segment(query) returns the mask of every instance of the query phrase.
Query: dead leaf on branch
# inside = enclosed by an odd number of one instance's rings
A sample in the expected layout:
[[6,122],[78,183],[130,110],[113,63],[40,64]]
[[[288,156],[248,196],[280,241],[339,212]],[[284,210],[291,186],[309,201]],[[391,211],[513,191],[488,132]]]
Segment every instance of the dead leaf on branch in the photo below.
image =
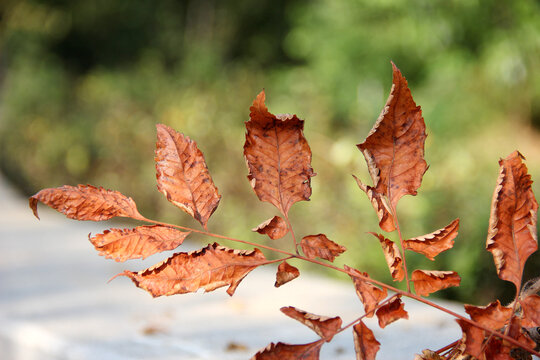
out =
[[308,344],[295,345],[278,342],[277,344],[271,343],[266,348],[261,350],[250,359],[253,360],[319,360],[319,356],[320,350],[324,342],[322,339]]
[[413,282],[416,293],[421,296],[426,296],[437,291],[451,287],[456,287],[460,285],[461,278],[459,276],[456,271],[438,271],[418,270],[414,270],[411,279]]
[[289,264],[285,261],[284,261],[278,266],[278,270],[276,276],[276,281],[274,285],[276,288],[281,286],[298,277],[300,274],[299,270],[295,267]]
[[401,255],[399,250],[396,244],[382,235],[371,232],[369,233],[373,235],[378,238],[381,244],[386,261],[390,271],[392,277],[394,281],[402,281],[405,275],[403,267]]
[[408,319],[408,313],[404,309],[404,304],[398,296],[394,300],[382,306],[376,311],[376,315],[378,319],[379,327],[384,328],[388,325],[400,319]]
[[422,354],[416,354],[414,360],[444,360],[444,358],[442,357],[437,353],[428,349],[424,350],[423,350]]
[[323,234],[318,234],[316,235],[312,235],[306,236],[302,239],[300,244],[305,255],[307,257],[311,259],[315,259],[316,257],[333,262],[335,258],[342,253],[346,251],[346,248],[330,240]]
[[356,360],[375,360],[378,350],[379,352],[380,344],[375,338],[372,331],[361,321],[353,326],[353,333],[356,356]]
[[149,256],[157,253],[174,249],[181,245],[190,232],[183,232],[167,226],[154,225],[152,226],[141,226],[131,229],[115,229],[105,230],[102,234],[98,234],[92,237],[89,236],[89,240],[99,252],[99,254],[107,258],[111,258],[118,262],[122,262],[129,259],[145,258]]
[[284,219],[278,216],[274,216],[273,218],[267,220],[256,227],[251,231],[257,232],[261,234],[265,234],[273,240],[279,239],[286,235],[289,231],[287,224]]
[[[371,317],[374,315],[374,311],[379,303],[386,298],[387,294],[387,290],[385,288],[381,289],[378,287],[356,276],[350,275],[353,281],[357,295],[361,301],[364,305],[364,309],[367,317]],[[356,269],[350,267],[345,264],[344,269],[351,273],[360,275],[369,278],[369,276],[366,272],[362,273]]]
[[374,188],[365,184],[358,178],[354,175],[352,175],[356,181],[361,190],[365,192],[369,199],[373,207],[376,212],[379,219],[379,225],[382,230],[388,232],[393,232],[395,229],[394,218],[385,198],[382,194],[377,193]]
[[247,274],[257,267],[266,263],[266,259],[258,248],[250,251],[230,249],[215,243],[197,251],[176,253],[168,259],[148,269],[138,272],[125,271],[118,276],[127,276],[134,282],[136,286],[147,291],[154,297],[195,292],[203,287],[206,293],[228,285],[227,293],[232,296],[239,284]]
[[155,161],[156,165],[156,176],[158,184],[158,190],[166,196],[169,201],[196,219],[206,230],[208,219],[216,209],[221,198],[208,170],[203,154],[198,148],[196,142],[186,136],[163,124],[157,124],[157,137]]
[[250,120],[245,123],[247,129],[244,150],[244,155],[249,171],[248,179],[259,199],[272,204],[286,217],[291,206],[296,202],[303,200],[309,200],[312,190],[310,185],[311,179],[315,174],[311,166],[311,160],[312,156],[310,148],[303,134],[304,121],[299,119],[296,115],[274,115],[270,113],[265,105],[265,94],[263,90],[257,97],[250,108]]
[[455,219],[454,221],[445,227],[434,232],[423,236],[409,239],[404,241],[404,248],[424,255],[429,259],[433,261],[435,256],[453,247],[455,238],[458,234],[459,224],[459,219]]
[[477,322],[482,325],[494,330],[498,330],[505,326],[509,320],[512,314],[512,309],[509,307],[505,307],[500,304],[499,300],[497,300],[485,306],[475,306],[467,304],[464,305],[465,310],[470,316],[473,321]]
[[127,217],[140,220],[144,220],[144,216],[140,215],[132,198],[126,196],[117,191],[108,190],[101,187],[95,187],[91,185],[78,185],[77,187],[66,185],[60,187],[43,189],[29,198],[29,205],[35,216],[39,219],[37,209],[38,201],[64,214],[69,218],[77,220],[103,221],[116,217]]
[[460,326],[463,332],[462,339],[465,345],[464,353],[468,354],[476,358],[480,359],[484,353],[483,349],[483,345],[485,336],[485,331],[467,322],[460,319],[455,319]]
[[395,209],[396,204],[403,195],[416,195],[424,174],[428,167],[424,158],[425,126],[420,107],[415,104],[405,79],[397,67],[392,62],[393,70],[393,82],[392,89],[386,104],[376,123],[363,143],[357,145],[362,152],[366,160],[376,193],[385,195],[389,199],[390,207]]
[[515,283],[517,289],[521,288],[523,268],[528,257],[538,249],[536,227],[538,205],[531,187],[532,181],[525,164],[521,161],[526,159],[516,150],[506,158],[499,161],[500,171],[492,202],[486,249],[492,253],[499,278]]
[[286,315],[302,323],[314,331],[327,342],[330,342],[335,334],[341,329],[342,321],[339,316],[333,318],[317,315],[290,306],[288,307],[282,307],[280,310]]
[[523,325],[527,327],[536,327],[540,326],[540,296],[534,294],[519,300],[523,311]]

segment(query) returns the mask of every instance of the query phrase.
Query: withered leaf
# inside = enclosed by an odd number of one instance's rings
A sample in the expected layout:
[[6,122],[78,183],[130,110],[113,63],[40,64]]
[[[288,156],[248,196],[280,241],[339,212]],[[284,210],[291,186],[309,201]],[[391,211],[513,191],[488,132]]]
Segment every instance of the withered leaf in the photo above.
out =
[[485,306],[475,306],[467,304],[464,305],[466,312],[470,315],[471,319],[481,324],[482,325],[494,330],[498,330],[505,326],[510,318],[512,314],[512,309],[508,307],[505,307],[500,304],[499,299]]
[[273,240],[276,240],[281,238],[287,234],[289,230],[287,224],[284,219],[278,216],[274,216],[273,218],[267,220],[256,227],[251,231],[257,232],[261,234],[265,234]]
[[389,268],[392,277],[394,281],[402,281],[405,275],[402,262],[402,258],[399,250],[396,244],[392,241],[384,237],[383,235],[371,232],[369,233],[373,235],[378,238],[381,244],[385,258]]
[[414,360],[444,360],[444,358],[437,353],[431,350],[427,349],[425,349],[420,356],[420,354],[416,354]]
[[428,258],[433,261],[435,256],[453,247],[455,238],[458,234],[459,224],[459,219],[455,219],[454,221],[445,227],[434,232],[423,236],[409,239],[404,241],[404,247],[407,249],[424,255]]
[[266,348],[261,350],[250,359],[253,360],[319,360],[319,356],[320,350],[324,342],[322,339],[308,344],[295,345],[278,342],[277,344],[271,343]]
[[400,319],[408,319],[408,313],[404,309],[404,304],[398,296],[394,300],[382,306],[376,311],[376,315],[378,319],[379,327],[383,328],[392,323]]
[[527,327],[536,327],[540,326],[540,296],[534,294],[519,300],[523,310],[523,325]]
[[459,276],[456,271],[438,271],[418,270],[414,270],[411,279],[413,282],[416,293],[421,296],[426,296],[437,291],[451,287],[456,287],[460,285],[461,278]]
[[135,219],[143,220],[144,216],[140,215],[132,198],[126,196],[117,191],[108,190],[101,187],[95,187],[91,185],[78,185],[77,187],[66,185],[60,187],[43,189],[29,198],[29,205],[35,216],[39,219],[37,207],[39,201],[62,213],[69,218],[79,220],[103,221],[116,217],[127,217]]
[[120,262],[130,259],[145,258],[153,254],[174,249],[181,245],[190,232],[183,232],[167,226],[155,225],[151,226],[141,226],[131,229],[115,229],[105,230],[102,234],[98,234],[92,237],[89,236],[89,240],[99,252],[100,255],[110,258]]
[[341,329],[342,321],[339,316],[333,318],[317,315],[290,306],[288,307],[282,307],[280,310],[286,315],[302,323],[314,331],[327,342],[330,342],[335,334]]
[[375,338],[372,331],[361,321],[353,326],[353,333],[356,356],[356,360],[375,360],[378,350],[379,352],[380,344]]
[[139,287],[147,291],[154,297],[195,292],[203,287],[206,293],[221,287],[228,285],[227,293],[232,296],[239,284],[247,274],[258,266],[266,263],[266,259],[258,248],[250,251],[230,249],[215,243],[197,251],[176,253],[168,259],[148,269],[138,272],[125,271],[119,275],[128,277]]
[[158,184],[158,190],[166,196],[168,200],[198,221],[206,229],[208,220],[217,207],[221,198],[208,170],[203,154],[198,148],[196,142],[186,136],[163,124],[157,124],[157,137],[155,161],[156,165],[156,176]]
[[377,193],[374,188],[363,183],[360,179],[353,175],[353,176],[361,190],[365,192],[369,199],[373,207],[376,212],[379,219],[379,225],[382,230],[387,232],[391,232],[395,230],[394,218],[385,198],[382,194]]
[[416,195],[424,174],[427,169],[427,164],[424,158],[425,126],[420,107],[416,105],[412,97],[406,81],[397,67],[392,62],[393,70],[393,83],[391,92],[383,110],[369,134],[363,143],[357,145],[365,157],[374,186],[376,192],[387,196],[390,202],[390,207],[394,209],[398,201],[404,194]]
[[485,332],[481,329],[466,322],[460,319],[456,319],[462,330],[463,334],[462,341],[464,342],[465,346],[464,352],[476,358],[481,358],[483,351],[483,344],[485,336]]
[[367,317],[371,317],[374,315],[374,311],[380,301],[381,302],[387,295],[387,291],[385,288],[381,289],[378,287],[354,275],[356,274],[366,277],[370,276],[366,273],[361,273],[356,269],[349,267],[345,264],[344,269],[353,275],[350,275],[353,281],[357,295],[361,301],[364,305],[364,309]]
[[303,200],[309,200],[312,190],[310,185],[311,177],[315,175],[311,166],[311,160],[312,156],[310,148],[303,134],[304,121],[299,119],[296,115],[274,115],[270,113],[265,105],[265,94],[263,90],[257,97],[250,108],[250,120],[245,123],[247,129],[244,150],[244,155],[249,171],[248,179],[258,197],[262,201],[269,202],[278,208],[283,215],[287,216],[290,207],[296,202]]
[[492,337],[489,341],[485,347],[485,351],[486,359],[493,360],[514,360],[510,355],[510,348],[508,344],[504,344],[498,337]]
[[305,255],[307,257],[311,259],[315,259],[316,257],[333,262],[335,258],[341,254],[346,251],[346,248],[330,240],[323,234],[318,234],[316,235],[312,235],[306,236],[302,239],[300,244]]
[[536,226],[538,205],[531,188],[532,180],[523,161],[524,157],[516,150],[506,158],[499,161],[500,171],[492,202],[486,249],[492,253],[499,278],[512,282],[520,290],[524,265],[528,257],[538,249]]
[[278,267],[278,272],[277,270],[276,278],[275,287],[279,287],[298,277],[300,274],[299,270],[295,267],[289,264],[285,261],[283,261]]

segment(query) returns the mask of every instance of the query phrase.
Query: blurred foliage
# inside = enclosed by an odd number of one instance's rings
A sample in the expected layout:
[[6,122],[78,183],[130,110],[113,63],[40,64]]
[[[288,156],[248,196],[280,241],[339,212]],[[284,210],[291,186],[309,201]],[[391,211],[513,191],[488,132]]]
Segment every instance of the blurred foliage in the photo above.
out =
[[[461,217],[461,229],[454,249],[440,255],[434,263],[409,253],[409,269],[419,267],[458,271],[463,277],[461,288],[444,291],[444,296],[481,304],[500,296],[509,301],[513,293],[512,286],[496,278],[491,255],[484,250],[491,197],[498,173],[497,160],[517,148],[529,159],[528,165],[534,180],[540,181],[540,4],[536,1],[457,0],[450,2],[381,0],[256,1],[236,0],[147,1],[135,0],[5,0],[0,3],[0,168],[28,195],[42,188],[66,184],[89,183],[115,189],[133,197],[144,215],[197,227],[190,218],[173,207],[155,189],[153,152],[156,122],[165,123],[195,139],[204,153],[212,175],[224,197],[209,226],[213,231],[259,241],[261,237],[248,231],[276,212],[269,204],[259,203],[248,184],[242,150],[244,138],[243,122],[247,120],[252,99],[265,87],[269,109],[275,113],[295,113],[307,121],[305,132],[313,152],[313,166],[318,175],[313,181],[312,202],[295,204],[290,214],[299,236],[321,232],[350,248],[337,262],[359,267],[377,278],[391,281],[378,242],[365,232],[378,230],[376,217],[366,196],[358,189],[350,173],[369,179],[362,155],[354,146],[366,137],[383,106],[391,86],[391,59],[396,63],[408,80],[417,104],[421,105],[428,129],[426,158],[430,166],[417,197],[402,198],[398,209],[405,236],[415,236],[434,231]],[[540,255],[536,253],[529,261],[526,278],[539,275]]]

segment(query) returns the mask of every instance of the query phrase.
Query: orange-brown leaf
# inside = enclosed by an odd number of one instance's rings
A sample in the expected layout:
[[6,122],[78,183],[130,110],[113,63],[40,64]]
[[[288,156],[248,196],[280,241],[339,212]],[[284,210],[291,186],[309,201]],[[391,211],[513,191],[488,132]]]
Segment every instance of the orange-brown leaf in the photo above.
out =
[[189,214],[206,228],[208,220],[217,207],[221,198],[216,187],[213,182],[208,170],[203,154],[198,148],[196,142],[186,136],[163,124],[157,124],[156,163],[156,176],[158,184],[158,190],[166,196],[169,201]]
[[494,330],[498,330],[505,326],[510,318],[512,313],[512,309],[508,307],[505,307],[500,304],[499,300],[494,301],[486,306],[476,306],[465,304],[465,311],[470,315],[471,319],[481,324],[482,325]]
[[265,348],[261,350],[250,359],[253,360],[319,360],[319,356],[320,350],[324,342],[322,339],[311,343],[299,345],[295,345],[278,342],[277,344],[271,343]]
[[450,287],[456,287],[460,285],[461,279],[457,273],[453,271],[438,271],[418,270],[414,270],[411,279],[413,282],[416,293],[421,296],[426,296],[437,291]]
[[283,261],[278,267],[278,272],[277,270],[276,278],[275,287],[279,287],[298,277],[300,274],[299,270],[296,267],[292,266],[285,261]]
[[44,189],[29,198],[29,205],[35,216],[39,219],[37,208],[38,202],[41,202],[73,219],[80,220],[102,221],[115,217],[128,217],[136,219],[144,219],[137,210],[135,202],[129,197],[127,197],[119,192],[105,189],[101,187],[95,187],[91,185],[78,185],[77,187],[65,185],[61,187]]
[[331,341],[334,335],[338,332],[341,327],[342,321],[339,316],[333,318],[317,315],[290,306],[288,307],[282,307],[280,310],[286,315],[302,323],[311,329],[327,342]]
[[372,331],[361,321],[353,326],[353,333],[356,356],[356,360],[375,360],[378,350],[379,352],[380,344],[375,338]]
[[365,157],[374,185],[375,191],[388,197],[391,208],[395,208],[398,201],[403,195],[415,195],[421,183],[423,175],[427,169],[427,164],[424,158],[425,126],[420,107],[415,104],[405,79],[397,67],[392,62],[393,70],[393,82],[392,89],[386,104],[376,123],[363,143],[357,145]]
[[346,251],[346,248],[330,240],[323,234],[319,234],[317,235],[312,235],[306,236],[302,239],[300,244],[305,255],[307,257],[311,259],[315,259],[316,257],[333,262],[335,258],[342,253]]
[[394,281],[402,281],[405,275],[403,267],[401,255],[399,250],[396,244],[382,235],[371,232],[369,233],[373,235],[378,238],[381,244],[384,253],[385,259],[387,263],[392,277]]
[[311,166],[311,150],[303,134],[303,120],[298,119],[296,115],[274,115],[270,113],[264,103],[265,97],[264,90],[257,97],[250,109],[250,120],[246,122],[247,133],[244,148],[244,155],[249,171],[248,178],[256,194],[261,201],[269,202],[278,208],[286,217],[290,208],[296,201],[309,200],[312,190],[310,185],[311,177],[315,175]]
[[523,325],[527,327],[536,327],[540,326],[540,296],[534,294],[519,300],[523,310]]
[[365,192],[369,199],[373,207],[377,214],[379,221],[379,225],[382,230],[387,232],[391,232],[395,230],[394,218],[393,217],[390,209],[384,196],[376,192],[374,188],[365,184],[359,179],[354,175],[353,176],[361,190]]
[[462,340],[465,344],[464,352],[476,358],[481,358],[483,351],[483,344],[485,336],[485,332],[481,329],[466,322],[460,319],[455,319],[462,329],[463,335]]
[[351,277],[354,283],[357,295],[361,301],[364,305],[364,309],[367,317],[371,317],[374,315],[374,311],[380,301],[381,302],[387,295],[387,289],[381,289],[357,276],[353,275],[358,275],[369,278],[369,274],[360,272],[356,269],[346,266],[345,264],[344,269],[347,271],[352,273]]
[[376,311],[376,315],[378,319],[379,327],[383,328],[392,323],[400,319],[408,319],[408,313],[404,309],[404,304],[398,296],[394,300],[389,303],[382,306]]
[[506,158],[499,161],[500,171],[492,202],[486,249],[492,253],[499,278],[513,282],[517,289],[521,288],[522,274],[526,259],[538,249],[536,227],[538,206],[531,187],[532,181],[526,166],[523,162],[524,157],[516,150]]
[[459,223],[459,219],[455,219],[454,221],[445,227],[434,232],[423,236],[409,239],[404,241],[404,248],[424,255],[431,260],[440,253],[453,247],[454,243],[454,238],[458,235]]
[[183,232],[170,227],[158,225],[152,226],[141,226],[131,229],[114,229],[106,230],[102,233],[89,238],[90,241],[99,252],[100,255],[110,258],[120,262],[130,259],[145,258],[156,253],[164,251],[172,250],[181,245],[190,232]]
[[273,240],[280,239],[288,233],[289,229],[285,220],[278,216],[274,216],[273,218],[267,220],[256,227],[251,231],[257,232],[261,234],[265,234]]
[[230,249],[215,243],[202,249],[188,253],[184,252],[177,253],[165,261],[145,270],[138,272],[126,271],[120,275],[129,277],[139,287],[147,291],[154,297],[195,292],[203,287],[206,293],[228,285],[227,293],[232,296],[237,287],[246,275],[258,266],[266,263],[266,259],[260,250],[245,251]]

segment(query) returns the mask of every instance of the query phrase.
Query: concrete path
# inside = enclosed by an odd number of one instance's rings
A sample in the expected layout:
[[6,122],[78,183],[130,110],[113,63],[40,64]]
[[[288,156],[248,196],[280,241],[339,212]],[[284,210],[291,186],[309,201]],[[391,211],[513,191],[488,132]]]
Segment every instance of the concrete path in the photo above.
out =
[[[274,268],[255,269],[241,284],[232,298],[222,288],[207,294],[199,293],[152,299],[150,295],[134,286],[126,277],[106,283],[112,276],[126,269],[138,270],[162,260],[162,256],[152,256],[144,262],[119,264],[98,256],[87,239],[89,233],[101,232],[107,224],[67,220],[60,214],[40,205],[41,222],[34,218],[25,198],[21,197],[0,177],[0,359],[13,360],[140,360],[247,359],[271,342],[304,343],[316,340],[316,335],[299,323],[282,314],[278,308],[290,305],[320,315],[341,316],[345,324],[362,314],[363,308],[354,291],[352,283],[344,283],[307,274],[278,289],[274,288]],[[459,338],[460,329],[451,317],[413,301],[405,301],[410,320],[397,322],[381,331],[373,319],[366,322],[382,345],[377,359],[411,359],[424,348],[437,349]],[[320,359],[355,359],[351,330],[345,331],[323,346]],[[182,244],[182,251],[195,249],[195,244]],[[453,310],[463,313],[460,306],[450,304]]]

